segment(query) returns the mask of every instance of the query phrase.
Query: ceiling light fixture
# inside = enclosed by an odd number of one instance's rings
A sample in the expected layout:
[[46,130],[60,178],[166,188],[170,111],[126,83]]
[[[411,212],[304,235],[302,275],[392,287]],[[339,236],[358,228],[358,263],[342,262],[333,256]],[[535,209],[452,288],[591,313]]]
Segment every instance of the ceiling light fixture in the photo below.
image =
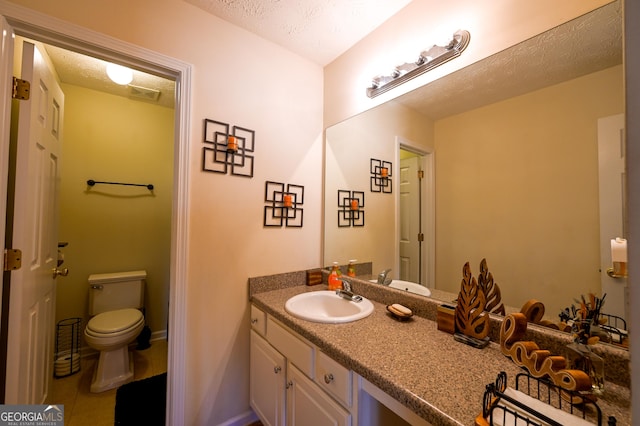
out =
[[109,63],[106,70],[108,75],[111,80],[117,84],[122,85],[126,85],[130,83],[133,79],[133,71],[126,67],[117,64]]
[[429,49],[421,52],[416,62],[405,63],[396,67],[390,75],[384,76],[378,76],[373,79],[371,87],[367,88],[367,96],[372,98],[381,94],[446,62],[459,56],[466,48],[470,39],[470,33],[465,30],[459,30],[454,33],[453,38],[446,46],[439,46],[435,45]]

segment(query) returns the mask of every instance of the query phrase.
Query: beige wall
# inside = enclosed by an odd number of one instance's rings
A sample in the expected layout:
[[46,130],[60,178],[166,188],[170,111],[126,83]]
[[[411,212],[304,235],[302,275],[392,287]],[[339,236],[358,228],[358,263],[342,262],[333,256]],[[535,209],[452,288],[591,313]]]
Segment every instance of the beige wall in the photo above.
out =
[[[187,123],[191,136],[189,213],[190,217],[188,275],[186,286],[186,344],[184,348],[187,367],[185,425],[221,424],[249,411],[248,391],[249,349],[248,277],[320,266],[322,135],[322,70],[319,66],[179,0],[95,1],[64,0],[53,2],[20,0],[15,2],[47,14],[192,64],[191,123]],[[201,172],[203,121],[208,118],[256,130],[255,170],[253,179]],[[304,228],[263,228],[264,188],[266,180],[303,185],[305,189]]]
[[548,315],[555,318],[562,309],[571,305],[574,299],[589,292],[600,294],[600,272],[597,119],[624,112],[622,65],[606,70],[438,121],[435,125],[436,163],[436,288],[457,293],[462,277],[462,267],[468,260],[476,276],[481,259],[486,257],[489,268],[502,291],[503,302],[519,309],[530,297],[544,301]]
[[[174,110],[149,103],[112,95],[71,85],[62,84],[65,95],[65,114],[61,180],[59,240],[70,244],[61,250],[65,253],[65,265],[70,271],[69,276],[58,280],[56,318],[87,317],[89,289],[87,279],[90,274],[145,269],[148,275],[145,298],[147,323],[153,332],[166,332],[167,324],[171,232],[174,128]],[[90,189],[86,183],[87,179],[155,185],[153,193],[144,187],[129,187],[98,185]]]
[[[496,0],[489,2],[470,0],[460,0],[453,2],[439,2],[427,0],[415,0],[325,68],[325,87],[324,122],[326,127],[394,98],[454,71],[466,66],[610,2],[612,0],[567,0],[563,1],[547,0],[528,2],[509,0]],[[370,86],[371,79],[378,75],[388,75],[394,67],[403,63],[417,60],[419,53],[434,44],[443,45],[442,40],[452,36],[457,29],[470,30],[471,42],[461,56],[371,100],[366,95],[366,88]]]

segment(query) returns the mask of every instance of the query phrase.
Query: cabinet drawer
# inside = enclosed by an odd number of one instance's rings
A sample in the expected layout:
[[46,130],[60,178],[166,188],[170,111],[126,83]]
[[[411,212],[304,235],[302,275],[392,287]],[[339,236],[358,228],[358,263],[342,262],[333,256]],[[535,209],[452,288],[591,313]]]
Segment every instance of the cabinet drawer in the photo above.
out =
[[291,362],[299,368],[304,374],[313,379],[314,369],[313,370],[314,360],[314,352],[313,347],[303,341],[290,332],[283,326],[276,322],[271,317],[267,317],[267,340],[281,353]]
[[254,305],[251,305],[251,311],[250,315],[251,319],[251,325],[252,329],[256,331],[259,335],[266,336],[266,314],[261,310]]
[[334,396],[340,402],[347,407],[351,407],[352,403],[352,372],[341,365],[323,353],[318,351],[316,363],[316,381],[322,389]]

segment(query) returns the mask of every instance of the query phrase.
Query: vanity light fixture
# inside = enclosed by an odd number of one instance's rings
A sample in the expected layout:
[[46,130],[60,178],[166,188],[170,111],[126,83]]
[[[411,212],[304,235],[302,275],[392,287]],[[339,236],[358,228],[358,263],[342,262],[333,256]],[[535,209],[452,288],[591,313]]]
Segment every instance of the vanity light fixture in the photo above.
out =
[[407,81],[443,64],[448,61],[457,57],[466,49],[470,39],[470,33],[465,30],[459,30],[454,33],[453,38],[446,46],[439,46],[435,45],[421,53],[416,61],[396,66],[392,73],[389,75],[378,76],[373,79],[371,87],[367,88],[366,92],[368,97],[372,98],[400,85]]
[[115,83],[121,85],[126,85],[132,82],[133,78],[133,71],[129,68],[119,65],[111,63],[108,63],[106,69],[107,74],[110,79]]
[[229,124],[205,118],[204,133],[203,163],[202,165],[203,171],[226,174],[229,169],[231,174],[246,177],[253,177],[253,156],[255,140],[255,131],[237,126],[231,127]]
[[271,227],[302,227],[303,223],[303,210],[300,206],[303,204],[304,196],[304,187],[292,184],[287,184],[285,189],[285,184],[277,182],[265,181],[265,202],[269,204],[264,207],[264,227]]
[[392,193],[392,163],[385,161],[371,158],[370,163],[370,170],[371,174],[370,181],[370,188],[371,192]]
[[338,227],[360,227],[364,226],[364,192],[358,191],[338,190]]

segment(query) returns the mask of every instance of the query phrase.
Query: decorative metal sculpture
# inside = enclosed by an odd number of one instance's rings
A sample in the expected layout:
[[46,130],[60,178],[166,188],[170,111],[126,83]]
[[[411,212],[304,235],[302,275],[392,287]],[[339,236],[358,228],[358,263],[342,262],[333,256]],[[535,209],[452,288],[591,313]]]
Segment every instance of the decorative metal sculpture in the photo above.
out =
[[255,131],[234,125],[230,130],[230,124],[208,119],[204,119],[204,134],[203,163],[202,165],[203,171],[226,174],[229,169],[231,174],[246,177],[253,177],[253,171],[254,157],[248,153],[254,153],[255,143]]
[[265,181],[265,202],[270,203],[264,207],[264,227],[282,227],[283,225],[287,227],[303,227],[303,210],[300,206],[304,203],[304,187],[292,184],[287,184],[285,189],[285,184],[277,182]]

